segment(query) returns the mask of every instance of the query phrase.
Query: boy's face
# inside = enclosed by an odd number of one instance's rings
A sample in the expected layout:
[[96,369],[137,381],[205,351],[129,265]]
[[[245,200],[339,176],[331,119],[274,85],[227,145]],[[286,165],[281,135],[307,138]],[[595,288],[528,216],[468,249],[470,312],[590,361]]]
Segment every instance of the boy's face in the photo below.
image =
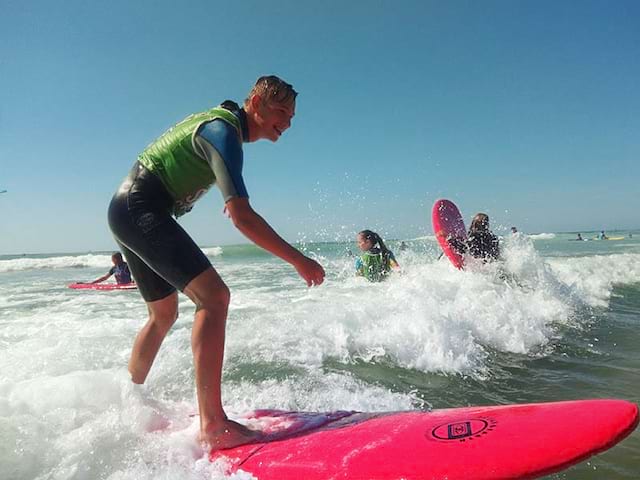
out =
[[291,121],[295,114],[295,101],[286,104],[280,103],[271,103],[260,100],[257,110],[260,128],[263,134],[263,138],[276,142],[280,137],[291,125]]

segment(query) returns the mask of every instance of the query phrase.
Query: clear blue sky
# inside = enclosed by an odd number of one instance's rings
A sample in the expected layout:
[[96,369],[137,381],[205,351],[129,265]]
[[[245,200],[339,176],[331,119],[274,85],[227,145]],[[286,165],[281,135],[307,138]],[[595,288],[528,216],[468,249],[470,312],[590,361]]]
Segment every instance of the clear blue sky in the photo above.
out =
[[[636,1],[325,1],[119,1],[100,2],[68,0],[63,2],[3,0],[0,21],[0,188],[9,190],[0,196],[0,253],[103,250],[115,247],[106,224],[106,209],[111,196],[140,151],[168,127],[190,113],[212,107],[228,97],[241,102],[259,74],[278,74],[300,91],[294,125],[275,145],[264,141],[245,146],[245,179],[254,207],[289,241],[350,239],[358,229],[372,228],[387,237],[408,238],[431,233],[429,208],[439,196],[455,200],[468,220],[475,212],[486,211],[495,227],[515,225],[528,232],[640,228],[640,3]],[[221,194],[213,188],[181,222],[201,246],[244,242],[223,214]]]

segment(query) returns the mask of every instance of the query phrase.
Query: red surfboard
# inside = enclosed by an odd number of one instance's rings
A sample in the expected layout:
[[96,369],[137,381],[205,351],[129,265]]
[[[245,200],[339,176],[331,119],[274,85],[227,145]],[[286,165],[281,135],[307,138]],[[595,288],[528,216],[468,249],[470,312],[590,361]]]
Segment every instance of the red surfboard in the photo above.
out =
[[462,269],[464,264],[464,256],[459,250],[455,248],[455,244],[464,244],[467,239],[467,235],[463,219],[456,205],[451,201],[444,199],[439,199],[435,203],[432,209],[432,223],[434,232],[439,243],[444,253],[450,260],[456,268]]
[[260,442],[210,453],[210,460],[226,459],[230,474],[240,470],[250,473],[261,480],[327,480],[331,479],[422,480],[448,480],[534,478],[562,470],[611,447],[631,433],[638,424],[638,408],[636,404],[621,400],[583,400],[574,401],[503,406],[446,409],[429,412],[412,411],[379,413],[340,412],[324,413],[287,412],[274,410],[256,411],[247,417],[247,426],[261,429],[264,435]]
[[99,283],[95,284],[87,283],[74,283],[69,285],[68,284],[68,288],[75,289],[80,289],[103,290],[128,290],[137,289],[137,285],[134,283],[119,284],[113,283]]

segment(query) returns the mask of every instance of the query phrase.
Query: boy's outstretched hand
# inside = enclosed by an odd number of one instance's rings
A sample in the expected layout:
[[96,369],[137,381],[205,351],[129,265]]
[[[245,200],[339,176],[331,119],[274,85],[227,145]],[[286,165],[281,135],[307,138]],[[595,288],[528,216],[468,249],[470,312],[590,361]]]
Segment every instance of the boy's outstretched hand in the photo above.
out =
[[325,272],[322,266],[314,260],[302,255],[302,259],[294,265],[295,268],[300,276],[306,281],[308,286],[320,285],[324,282]]

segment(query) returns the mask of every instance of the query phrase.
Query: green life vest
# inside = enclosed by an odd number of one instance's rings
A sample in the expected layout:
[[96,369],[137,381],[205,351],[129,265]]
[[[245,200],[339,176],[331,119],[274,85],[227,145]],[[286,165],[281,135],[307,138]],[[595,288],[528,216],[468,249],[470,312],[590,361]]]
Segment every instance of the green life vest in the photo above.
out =
[[360,273],[371,282],[379,282],[385,280],[391,270],[391,267],[389,257],[381,252],[376,253],[368,252],[364,252],[360,257],[361,262]]
[[238,141],[242,144],[242,132],[240,122],[236,116],[226,109],[218,107],[209,110],[191,115],[172,127],[148,146],[138,157],[138,161],[149,170],[159,177],[174,200],[173,213],[177,217],[191,210],[194,203],[209,190],[216,180],[213,170],[207,161],[196,153],[196,149],[194,145],[195,135],[202,124],[217,119],[221,119],[233,126],[238,133]]

